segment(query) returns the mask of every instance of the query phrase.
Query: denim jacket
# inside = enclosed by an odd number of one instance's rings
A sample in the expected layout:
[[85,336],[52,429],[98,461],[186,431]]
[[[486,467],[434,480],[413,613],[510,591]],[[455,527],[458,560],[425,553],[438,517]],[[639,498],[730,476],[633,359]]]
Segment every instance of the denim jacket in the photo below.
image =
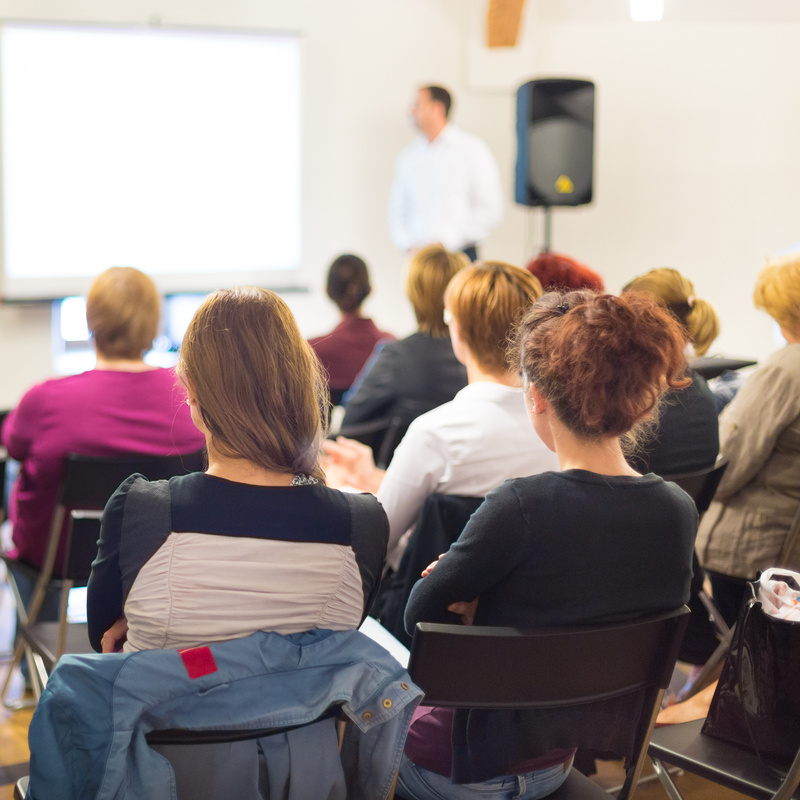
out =
[[[275,736],[265,750],[269,757],[270,785],[285,787],[278,796],[306,800],[311,797],[344,797],[343,777],[348,798],[379,800],[387,796],[400,761],[408,724],[423,693],[389,653],[359,631],[316,630],[288,635],[260,632],[245,638],[182,651],[154,650],[118,654],[64,655],[51,676],[32,719],[29,733],[31,773],[28,796],[40,800],[176,798],[174,773],[168,761],[148,746],[144,735],[153,729],[182,728],[205,730],[248,729],[298,725],[314,720],[334,701],[344,701],[343,710],[351,721],[339,761],[330,720],[284,734],[283,746],[291,748],[294,732],[301,737],[302,747],[295,747],[291,759],[273,759]],[[291,764],[293,779],[281,781],[272,773]]]

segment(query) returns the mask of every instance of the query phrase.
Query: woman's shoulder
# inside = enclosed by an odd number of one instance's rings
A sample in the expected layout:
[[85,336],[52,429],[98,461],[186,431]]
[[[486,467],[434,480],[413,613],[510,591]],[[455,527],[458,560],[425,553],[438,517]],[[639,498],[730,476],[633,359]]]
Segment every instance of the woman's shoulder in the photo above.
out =
[[326,486],[321,482],[303,481],[291,486],[261,486],[235,482],[202,473],[173,477],[169,481],[173,518],[182,528],[189,530],[215,530],[236,535],[249,535],[259,522],[268,520],[272,529],[281,531],[290,538],[323,536],[332,541],[348,542],[352,521],[356,514],[376,519],[385,517],[382,507],[372,495],[349,494]]
[[648,473],[644,475],[605,475],[581,469],[570,469],[562,471],[549,471],[534,475],[508,480],[491,493],[501,496],[511,493],[524,498],[535,496],[551,497],[562,494],[603,494],[610,493],[619,499],[628,496],[641,499],[641,492],[647,492],[651,497],[656,495],[675,496],[682,504],[685,498],[692,502],[686,493],[675,484],[666,481],[654,473]]
[[92,382],[91,374],[95,371],[91,370],[77,374],[50,378],[35,384],[26,391],[19,404],[29,402],[40,401],[52,398],[58,398],[62,399],[74,389],[81,389]]
[[796,375],[800,368],[800,343],[795,344],[788,344],[769,355],[759,366],[752,375],[753,378],[761,372],[763,368],[782,368],[787,370]]

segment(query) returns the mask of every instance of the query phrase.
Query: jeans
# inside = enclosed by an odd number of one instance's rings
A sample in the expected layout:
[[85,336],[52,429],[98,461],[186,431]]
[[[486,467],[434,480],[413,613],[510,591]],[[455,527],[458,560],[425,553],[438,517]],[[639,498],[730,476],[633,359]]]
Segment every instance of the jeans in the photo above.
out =
[[561,786],[568,776],[572,761],[532,773],[517,775],[503,776],[480,783],[458,784],[439,774],[416,765],[404,754],[401,762],[397,786],[399,795],[415,800],[474,800],[478,798],[485,800],[535,800],[549,795]]

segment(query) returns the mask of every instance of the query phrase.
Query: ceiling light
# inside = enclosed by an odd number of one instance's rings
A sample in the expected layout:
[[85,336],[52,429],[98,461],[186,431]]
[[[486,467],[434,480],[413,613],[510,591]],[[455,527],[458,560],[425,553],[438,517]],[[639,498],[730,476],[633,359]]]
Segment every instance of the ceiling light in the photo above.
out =
[[663,17],[664,0],[630,0],[630,10],[631,16],[634,21],[660,21]]

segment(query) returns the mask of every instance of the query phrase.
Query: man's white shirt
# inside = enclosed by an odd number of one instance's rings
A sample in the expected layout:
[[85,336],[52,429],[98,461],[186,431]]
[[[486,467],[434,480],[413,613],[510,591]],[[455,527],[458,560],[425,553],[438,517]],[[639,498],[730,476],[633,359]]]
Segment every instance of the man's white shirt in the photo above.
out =
[[481,241],[499,224],[503,215],[503,196],[497,165],[487,145],[479,138],[448,124],[431,143],[422,133],[415,141],[401,152],[397,159],[389,204],[389,222],[392,239],[399,249],[405,251],[440,242],[447,250],[456,251]]

